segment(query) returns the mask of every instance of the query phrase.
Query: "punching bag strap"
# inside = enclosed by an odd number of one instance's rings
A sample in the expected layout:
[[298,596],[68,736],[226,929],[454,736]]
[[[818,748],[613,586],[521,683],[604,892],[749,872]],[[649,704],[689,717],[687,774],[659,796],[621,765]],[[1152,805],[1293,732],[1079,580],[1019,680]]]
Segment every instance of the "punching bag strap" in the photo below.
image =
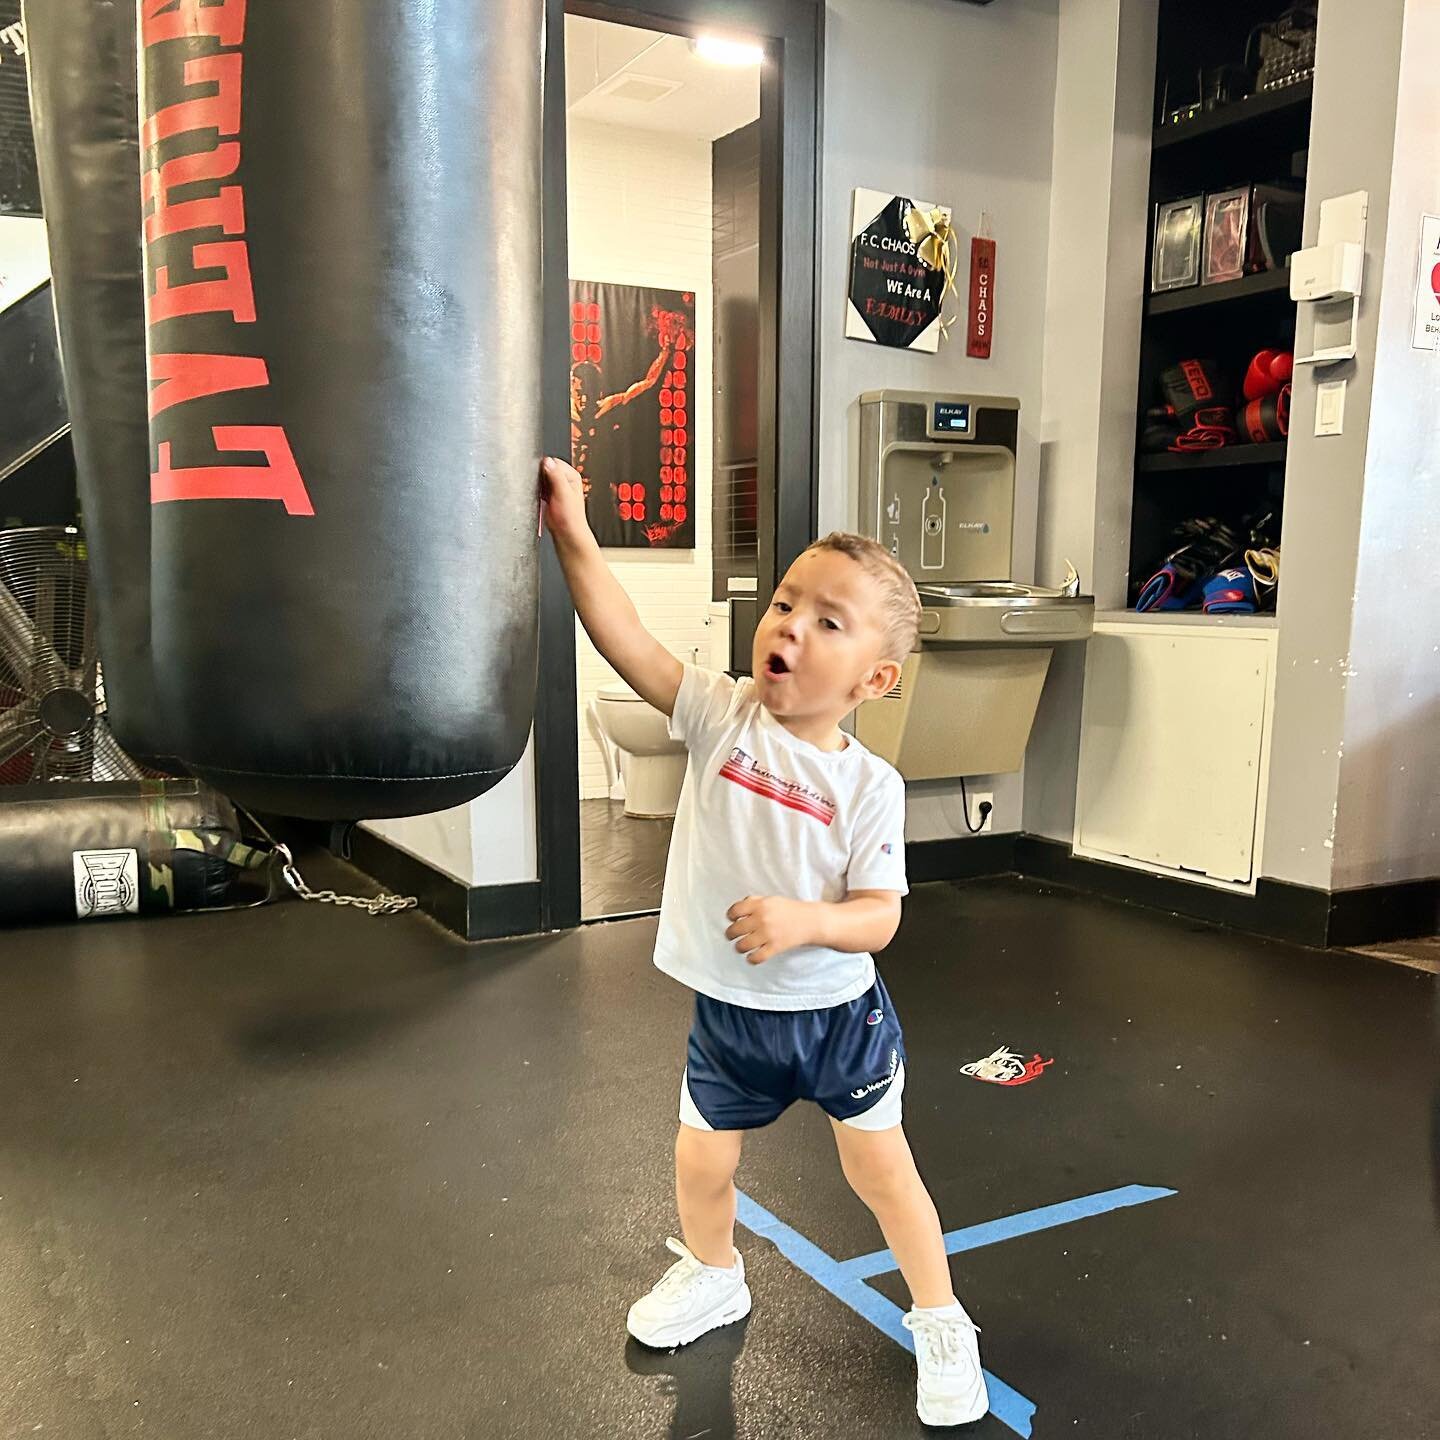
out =
[[264,891],[255,899],[203,906],[204,913],[210,913],[257,908],[276,899],[271,850],[246,844],[243,839],[228,839],[211,828],[174,828],[167,801],[166,784],[163,780],[142,780],[140,784],[140,795],[145,818],[146,861],[153,893],[168,896],[170,908],[175,910],[177,902],[176,861],[182,854],[220,859],[237,872],[263,872]]
[[418,906],[418,898],[383,891],[372,897],[341,895],[332,889],[312,890],[301,875],[292,853],[288,846],[274,838],[251,812],[241,809],[242,813],[268,843],[271,852],[281,863],[281,873],[287,885],[301,900],[356,908],[372,916],[402,913]]
[[[229,865],[242,872],[254,872],[264,878],[264,890],[255,899],[205,907],[205,913],[250,909],[273,903],[277,895],[272,861],[276,858],[268,848],[254,846],[239,841],[221,848],[218,852]],[[207,844],[207,837],[193,830],[175,830],[168,833],[174,852],[193,851],[203,854],[211,853],[212,847]]]

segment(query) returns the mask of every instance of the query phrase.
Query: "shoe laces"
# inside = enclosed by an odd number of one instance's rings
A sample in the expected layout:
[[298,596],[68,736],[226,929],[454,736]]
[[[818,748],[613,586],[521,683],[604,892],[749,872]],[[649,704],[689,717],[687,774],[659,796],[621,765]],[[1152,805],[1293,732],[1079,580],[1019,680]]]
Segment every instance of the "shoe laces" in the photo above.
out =
[[937,1317],[911,1311],[902,1318],[902,1325],[915,1336],[922,1361],[928,1368],[941,1372],[959,1368],[970,1369],[967,1349],[961,1341],[966,1330],[978,1333],[980,1329],[963,1314],[952,1317]]
[[698,1274],[702,1274],[707,1268],[682,1242],[672,1236],[666,1239],[666,1248],[679,1257],[656,1285],[653,1292],[656,1296],[673,1297],[691,1285]]

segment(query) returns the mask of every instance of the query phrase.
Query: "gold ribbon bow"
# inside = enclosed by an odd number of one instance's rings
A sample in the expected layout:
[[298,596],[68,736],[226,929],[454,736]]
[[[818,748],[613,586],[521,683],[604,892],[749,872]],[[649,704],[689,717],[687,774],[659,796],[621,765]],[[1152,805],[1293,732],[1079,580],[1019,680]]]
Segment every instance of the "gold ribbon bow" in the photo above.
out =
[[[942,312],[947,297],[956,291],[955,279],[954,236],[952,225],[952,212],[948,207],[939,206],[927,211],[912,206],[905,214],[905,225],[910,242],[915,245],[917,257],[928,269],[943,273],[945,282],[941,297]],[[943,313],[940,321],[942,336],[948,334],[948,329],[953,320],[945,320]]]

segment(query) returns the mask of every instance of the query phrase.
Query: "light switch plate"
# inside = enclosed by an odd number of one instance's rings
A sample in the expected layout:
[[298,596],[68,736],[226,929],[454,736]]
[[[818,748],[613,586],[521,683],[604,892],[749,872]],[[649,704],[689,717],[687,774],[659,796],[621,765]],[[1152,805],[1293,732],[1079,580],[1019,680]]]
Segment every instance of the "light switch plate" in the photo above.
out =
[[1317,437],[1339,435],[1343,433],[1346,380],[1341,380],[1322,382],[1317,385],[1316,414],[1314,433]]

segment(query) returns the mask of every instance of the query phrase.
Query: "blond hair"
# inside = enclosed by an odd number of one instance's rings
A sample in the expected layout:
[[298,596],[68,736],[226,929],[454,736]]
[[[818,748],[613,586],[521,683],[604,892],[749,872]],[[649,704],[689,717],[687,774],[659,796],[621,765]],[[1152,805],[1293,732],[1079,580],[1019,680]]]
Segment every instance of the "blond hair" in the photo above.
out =
[[883,638],[882,659],[903,662],[915,645],[920,623],[921,604],[913,579],[892,555],[874,540],[853,533],[833,532],[809,545],[805,553],[825,551],[843,554],[857,563],[876,583],[880,595],[881,613],[878,619]]

